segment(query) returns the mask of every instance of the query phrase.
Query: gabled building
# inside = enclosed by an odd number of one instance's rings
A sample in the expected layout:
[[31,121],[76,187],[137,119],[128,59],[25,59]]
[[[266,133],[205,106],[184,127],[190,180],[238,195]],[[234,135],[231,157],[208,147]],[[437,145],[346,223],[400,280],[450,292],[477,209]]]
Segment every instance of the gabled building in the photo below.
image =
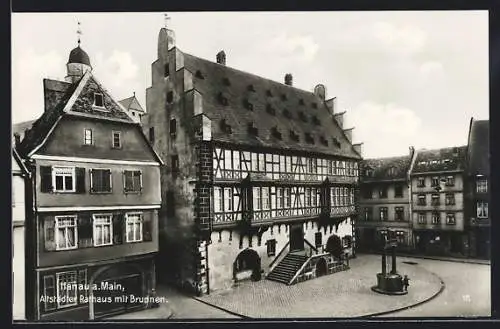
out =
[[440,255],[462,256],[467,253],[467,236],[464,231],[464,179],[466,164],[467,147],[461,146],[430,150],[418,150],[416,159],[411,174],[411,190],[413,213],[412,223],[416,249],[418,253]]
[[416,156],[415,149],[410,147],[409,155],[404,156],[363,160],[361,169],[359,210],[357,225],[359,250],[370,251],[381,251],[381,247],[388,230],[395,231],[398,243],[398,250],[409,250],[413,248],[413,241],[411,211],[410,172]]
[[[29,267],[27,280],[33,285],[29,292],[29,319],[50,319],[73,320],[101,318],[108,315],[150,307],[155,293],[155,256],[158,250],[158,210],[161,204],[160,185],[160,160],[148,143],[140,127],[94,76],[88,54],[79,46],[70,52],[65,81],[44,79],[43,83],[45,102],[44,113],[35,121],[16,148],[29,164],[33,185],[35,215],[31,222],[26,223],[27,237],[34,247],[26,251],[26,266]],[[119,299],[124,295],[135,295],[136,300]]]
[[[284,84],[228,67],[224,51],[218,53],[214,62],[185,53],[176,47],[173,30],[162,29],[159,34],[157,59],[152,65],[152,86],[147,89],[147,118],[144,129],[155,149],[167,165],[162,175],[162,194],[164,198],[160,224],[162,277],[181,285],[187,285],[202,293],[231,287],[236,281],[247,278],[259,279],[262,274],[270,278],[285,256],[299,268],[306,268],[312,254],[321,254],[328,238],[333,235],[342,241],[345,253],[353,255],[353,227],[356,216],[356,197],[361,145],[352,143],[352,130],[343,126],[343,112],[336,111],[334,98],[327,100],[324,86],[319,85],[311,92],[292,87],[292,75],[286,74]],[[333,271],[335,264],[322,260],[315,268],[318,275]],[[277,273],[274,278],[291,283],[301,273]]]
[[11,189],[12,209],[12,280],[13,320],[26,320],[26,292],[27,294],[25,275],[26,268],[25,263],[26,235],[25,224],[32,219],[30,174],[21,158],[15,149],[13,149],[11,162],[12,180]]
[[490,259],[491,247],[491,219],[489,211],[490,197],[490,160],[489,137],[489,120],[476,120],[472,118],[470,124],[468,141],[467,164],[467,173],[465,183],[466,190],[465,207],[465,225],[469,233],[469,239],[470,251],[469,256]]
[[145,114],[145,112],[135,95],[134,91],[134,95],[128,98],[119,101],[119,102],[123,107],[130,115],[135,122],[140,123],[141,123],[143,118]]

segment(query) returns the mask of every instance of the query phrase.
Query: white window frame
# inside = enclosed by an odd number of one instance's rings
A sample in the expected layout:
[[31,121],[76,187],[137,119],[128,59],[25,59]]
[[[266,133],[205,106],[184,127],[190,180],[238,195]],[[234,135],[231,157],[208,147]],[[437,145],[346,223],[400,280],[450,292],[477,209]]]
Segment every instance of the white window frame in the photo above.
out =
[[[112,180],[113,182],[112,176],[112,172],[110,168],[91,168],[90,171],[89,175],[90,177],[90,192],[93,193],[112,193],[113,189],[113,187]],[[110,173],[109,177],[110,183],[109,181],[110,190],[108,191],[94,191],[93,171],[95,170],[105,171],[109,171]]]
[[488,180],[486,179],[477,179],[476,182],[476,193],[487,193],[488,191]]
[[488,209],[488,202],[480,201],[478,202],[477,203],[477,218],[484,219],[485,219],[489,218]]
[[418,213],[417,216],[417,220],[419,224],[425,224],[427,221],[427,217],[425,213]]
[[222,202],[223,196],[223,191],[222,187],[217,186],[215,187],[214,188],[214,213],[221,213],[224,211],[223,206],[223,200]]
[[426,183],[425,177],[419,177],[417,183],[417,187],[425,187]]
[[228,212],[233,212],[233,188],[231,187],[224,187],[223,190],[223,211],[227,213]]
[[[54,192],[75,192],[76,190],[76,169],[75,167],[63,166],[53,166],[52,169],[52,188]],[[56,177],[58,176],[62,176],[63,178],[63,189],[61,190],[57,190],[56,183]],[[71,177],[72,179],[72,189],[66,189],[66,182],[65,177]],[[67,171],[62,173],[61,172],[61,171]],[[72,173],[67,173],[69,171]]]
[[[432,213],[431,216],[431,222],[433,225],[437,225],[440,224],[441,220],[441,214],[438,212],[434,213]],[[436,214],[437,216],[437,217],[435,216]]]
[[[78,223],[76,215],[66,215],[64,216],[55,216],[54,235],[56,247],[56,250],[72,250],[78,248]],[[59,228],[65,228],[65,238],[64,236],[66,247],[60,247],[58,242],[59,242]],[[74,246],[68,246],[69,242],[68,235],[68,227],[74,227]],[[65,219],[70,219],[74,221],[74,224],[70,225],[66,224],[63,225],[58,222]]]
[[[143,214],[140,212],[133,212],[131,213],[126,213],[126,242],[129,243],[138,242],[142,242],[143,240]],[[135,228],[134,224],[138,224],[139,226],[139,237],[134,236],[133,239],[129,239],[130,225],[131,223],[132,225],[132,232],[136,232],[134,228]]]
[[[449,225],[455,225],[456,223],[456,218],[454,213],[447,213],[446,216],[446,224]],[[450,220],[451,219],[453,220]]]
[[[90,128],[85,128],[84,131],[84,145],[94,145],[93,132],[94,131]],[[90,136],[87,135],[89,134]]]
[[[68,271],[56,273],[56,284],[57,304],[57,308],[64,308],[74,306],[78,304],[78,289],[74,289],[68,290],[67,289],[61,290],[62,287],[60,277],[64,275],[74,275],[74,281],[69,282],[72,288],[76,288],[78,284],[78,278],[77,271]],[[68,297],[73,297],[74,302],[66,304],[61,304],[63,296]],[[74,296],[69,295],[72,292],[74,292]]]
[[[121,131],[114,131],[113,129],[112,134],[112,141],[111,139],[112,148],[117,149],[121,149],[122,147]],[[115,135],[119,136],[118,137],[119,145],[117,146],[115,146]]]
[[[142,170],[138,169],[127,169],[122,172],[123,181],[123,189],[125,193],[141,193],[143,189],[143,175]],[[131,173],[138,172],[139,172],[139,183],[140,185],[138,190],[134,189],[135,190],[126,190],[126,173],[128,172],[133,172]],[[134,176],[132,174],[132,182]]]
[[271,210],[270,197],[270,188],[266,186],[267,187],[261,187],[261,192],[262,206],[262,210],[267,211],[267,210]]
[[[113,218],[112,214],[108,214],[102,213],[100,214],[94,214],[92,215],[93,219],[93,246],[95,247],[108,246],[113,245]],[[104,229],[101,230],[102,234],[103,234],[102,239],[103,243],[99,244],[97,242],[97,231],[96,229],[99,225],[103,228],[108,225],[109,225],[110,229],[109,230],[109,241],[108,243],[104,243]],[[109,223],[98,223],[96,222],[100,219],[109,219]]]

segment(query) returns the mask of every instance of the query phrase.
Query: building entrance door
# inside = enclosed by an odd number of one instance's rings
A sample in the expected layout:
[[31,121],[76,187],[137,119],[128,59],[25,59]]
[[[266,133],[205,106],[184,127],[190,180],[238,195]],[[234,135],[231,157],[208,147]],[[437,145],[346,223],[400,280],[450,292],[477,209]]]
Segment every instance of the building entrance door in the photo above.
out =
[[291,225],[290,228],[290,251],[299,251],[304,250],[304,236],[302,223],[298,225]]

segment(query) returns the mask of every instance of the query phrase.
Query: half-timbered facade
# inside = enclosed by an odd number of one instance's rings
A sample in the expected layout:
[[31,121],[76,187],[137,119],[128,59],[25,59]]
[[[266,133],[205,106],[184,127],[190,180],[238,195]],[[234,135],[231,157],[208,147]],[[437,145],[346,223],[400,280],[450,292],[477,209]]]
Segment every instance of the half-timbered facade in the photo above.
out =
[[465,184],[466,196],[464,201],[465,227],[469,234],[469,256],[474,257],[489,259],[491,254],[491,227],[490,204],[490,173],[489,124],[489,120],[476,120],[472,118],[470,124],[468,141],[467,164],[467,172]]
[[410,146],[410,153],[405,156],[362,160],[362,172],[360,180],[360,210],[358,215],[357,228],[359,233],[358,240],[358,246],[360,250],[369,251],[380,251],[388,230],[395,231],[398,244],[398,250],[408,250],[413,248],[413,244],[411,212],[410,174],[416,155],[414,148]]
[[461,256],[466,255],[468,246],[467,237],[464,231],[464,180],[467,146],[429,150],[418,150],[414,166],[411,174],[412,210],[412,221],[415,247],[417,252],[425,254],[450,255]]
[[[93,74],[88,55],[79,46],[70,52],[67,66],[68,74],[65,81],[44,79],[45,111],[25,134],[17,149],[28,162],[33,180],[35,219],[27,225],[27,237],[33,246],[25,258],[30,269],[28,280],[33,283],[29,299],[32,303],[29,318],[70,320],[99,318],[113,314],[149,307],[155,294],[155,256],[158,250],[157,225],[161,201],[160,188],[160,160],[148,143],[141,128],[98,81]],[[134,304],[122,297],[131,295],[137,297]]]
[[305,254],[321,253],[329,235],[336,235],[344,244],[344,253],[353,254],[353,226],[356,207],[358,172],[361,145],[352,144],[352,129],[343,128],[343,112],[336,112],[334,99],[325,99],[325,88],[319,84],[312,93],[292,87],[291,75],[286,75],[285,85],[228,67],[224,51],[217,54],[216,63],[187,54],[176,48],[173,30],[161,29],[158,42],[158,58],[152,65],[152,85],[147,91],[147,119],[143,128],[155,149],[166,163],[168,168],[162,173],[162,193],[164,197],[160,225],[160,246],[163,269],[159,269],[161,278],[169,279],[180,285],[186,285],[201,293],[230,287],[238,280],[250,277],[256,279],[268,274],[284,257],[292,252]]

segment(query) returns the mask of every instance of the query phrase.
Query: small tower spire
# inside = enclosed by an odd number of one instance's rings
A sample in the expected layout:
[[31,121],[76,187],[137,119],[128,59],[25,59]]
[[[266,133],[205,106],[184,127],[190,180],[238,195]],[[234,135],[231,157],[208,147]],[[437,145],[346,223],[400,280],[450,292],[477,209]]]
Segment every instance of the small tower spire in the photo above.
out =
[[81,24],[79,20],[77,24],[78,26],[77,30],[78,40],[78,46],[80,46],[81,40],[80,35],[81,37],[82,32],[81,29]]
[[164,25],[165,29],[168,29],[168,23],[171,18],[172,17],[169,17],[167,13],[164,13]]

